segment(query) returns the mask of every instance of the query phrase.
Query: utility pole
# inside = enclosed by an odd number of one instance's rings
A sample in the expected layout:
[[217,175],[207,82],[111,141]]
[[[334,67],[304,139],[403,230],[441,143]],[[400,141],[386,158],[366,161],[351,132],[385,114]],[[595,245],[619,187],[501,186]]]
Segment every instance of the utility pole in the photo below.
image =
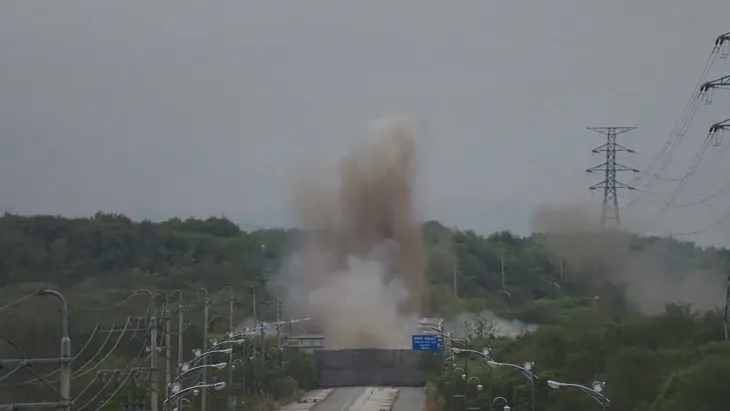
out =
[[184,360],[183,358],[184,322],[184,314],[182,302],[180,302],[178,306],[178,323],[177,330],[178,334],[177,351],[178,349],[177,356],[177,366],[179,370],[182,365]]
[[282,350],[281,327],[281,322],[282,306],[281,301],[277,299],[276,302],[276,323],[277,321],[276,330],[277,351],[279,366],[283,365],[282,364]]
[[[237,399],[233,394],[234,387],[233,382],[234,375],[233,370],[233,351],[229,354],[228,365],[228,391],[229,411],[235,411]],[[235,299],[233,294],[229,298],[229,335],[233,337],[234,329],[234,305]]]
[[276,323],[277,321],[276,331],[277,349],[281,350],[281,335],[280,331],[281,327],[280,321],[281,323],[282,306],[281,301],[277,299],[276,302]]
[[71,341],[68,326],[68,304],[66,299],[61,292],[55,290],[45,289],[41,289],[37,291],[37,295],[51,295],[58,299],[60,303],[61,319],[61,330],[62,336],[60,344],[60,364],[59,387],[60,398],[62,403],[61,409],[67,411],[71,409],[72,400],[71,399],[71,364],[73,359],[71,352]]
[[560,262],[560,278],[561,284],[563,281],[564,268],[563,261],[564,261],[561,257]]
[[[33,294],[39,296],[52,296],[58,299],[60,304],[61,322],[60,358],[30,358],[26,355],[24,359],[8,359],[0,358],[0,369],[7,370],[6,376],[17,370],[24,368],[36,375],[39,382],[51,389],[59,396],[59,402],[34,402],[22,403],[0,404],[0,410],[15,410],[29,408],[57,408],[62,411],[69,411],[72,405],[71,392],[71,363],[73,359],[71,353],[71,340],[69,336],[68,317],[68,302],[61,292],[50,289],[39,289]],[[60,362],[59,385],[58,390],[33,370],[33,364],[44,364]],[[4,338],[20,352],[20,349],[12,339]]]
[[[207,351],[208,337],[208,332],[209,310],[210,302],[208,298],[207,291],[205,295],[204,308],[203,335],[202,350],[203,353]],[[201,411],[206,411],[207,405],[207,388],[203,388],[201,394]],[[203,367],[202,372],[202,378],[204,383],[208,384],[208,367]],[[204,366],[208,364],[208,356],[203,357],[203,364]]]
[[[252,299],[252,308],[253,324],[253,328],[255,329],[257,322],[257,314],[256,307],[257,309],[256,292],[256,287],[254,286],[249,286],[249,290],[251,291]],[[252,351],[256,351],[256,343],[255,336],[252,340]]]
[[722,318],[722,325],[725,341],[727,341],[729,336],[728,335],[728,312],[730,309],[730,274],[728,274],[727,283],[725,286],[725,313]]
[[592,150],[592,153],[596,154],[601,152],[605,153],[605,162],[586,170],[587,173],[600,172],[604,172],[604,180],[588,188],[591,190],[604,189],[604,194],[602,208],[601,225],[605,229],[608,221],[613,221],[616,227],[620,227],[620,222],[617,189],[624,189],[633,190],[635,188],[624,183],[617,181],[616,177],[616,173],[622,171],[627,171],[640,172],[638,170],[616,163],[616,152],[623,151],[630,153],[634,153],[634,151],[621,145],[616,142],[616,136],[638,128],[636,127],[588,127],[589,130],[605,135],[607,139],[606,143]]
[[260,329],[261,344],[260,351],[263,355],[263,351],[265,351],[267,347],[266,348],[265,339],[265,332],[266,326],[265,328],[265,323],[262,319]]
[[153,316],[150,319],[151,323],[150,342],[150,399],[151,411],[158,411],[158,402],[159,404],[158,395],[159,384],[158,377],[158,351],[157,341],[158,335],[157,322],[157,318]]
[[165,390],[166,396],[171,383],[171,314],[166,304],[164,312],[164,328],[165,360],[164,362],[165,366]]
[[457,276],[457,272],[456,263],[455,261],[452,265],[453,286],[454,291],[454,295],[457,299],[458,297],[458,293]]
[[504,254],[503,250],[500,250],[501,273],[501,284],[503,289],[505,286],[505,277],[504,258]]

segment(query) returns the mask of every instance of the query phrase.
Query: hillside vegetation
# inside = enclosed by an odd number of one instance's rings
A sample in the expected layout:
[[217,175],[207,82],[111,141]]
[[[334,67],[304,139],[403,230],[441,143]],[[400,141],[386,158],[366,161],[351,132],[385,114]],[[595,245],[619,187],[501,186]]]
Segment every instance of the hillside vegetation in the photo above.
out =
[[[704,249],[667,239],[630,238],[630,252],[640,256],[644,250],[661,248],[663,264],[652,264],[641,289],[622,281],[604,263],[584,264],[557,256],[540,235],[523,238],[504,231],[487,237],[429,222],[422,227],[426,251],[431,314],[451,316],[460,312],[489,310],[502,316],[540,325],[535,332],[513,339],[497,339],[487,334],[474,336],[469,345],[476,349],[490,344],[495,360],[519,363],[535,360],[540,378],[587,384],[595,380],[607,381],[606,393],[615,409],[650,411],[711,410],[726,409],[730,396],[723,386],[730,378],[730,345],[723,341],[722,312],[711,309],[696,310],[679,302],[653,313],[642,308],[640,294],[662,303],[663,284],[676,284],[678,279],[700,285],[713,282],[728,260],[726,250]],[[41,287],[60,289],[70,302],[70,328],[77,353],[99,323],[105,328],[124,323],[127,316],[144,316],[151,304],[146,296],[128,297],[137,289],[168,290],[171,308],[181,293],[191,325],[185,336],[189,348],[200,343],[202,287],[212,302],[209,332],[227,332],[230,289],[234,290],[236,323],[250,316],[249,286],[257,286],[260,301],[272,301],[262,284],[275,272],[296,242],[297,231],[276,229],[244,232],[226,218],[134,222],[122,215],[98,213],[91,218],[74,219],[52,216],[4,215],[0,220],[0,307]],[[33,298],[0,311],[0,335],[9,337],[35,357],[58,355],[57,303],[48,298]],[[464,368],[492,390],[477,392],[474,384],[470,384],[469,407],[483,407],[498,394],[507,398],[516,409],[529,409],[529,386],[521,375],[500,370],[491,373],[474,357]],[[544,384],[537,384],[537,409],[558,410],[599,409],[585,394],[569,390],[552,391]],[[35,396],[44,388],[28,383],[11,390],[9,384],[32,378],[27,376],[0,381],[0,402]],[[446,410],[451,410],[449,376],[438,372],[433,375]],[[106,361],[125,364],[137,354],[127,341]],[[15,358],[19,355],[10,345],[0,345],[0,357]],[[270,319],[274,317],[273,304],[262,304],[259,314]],[[312,384],[305,369],[296,377],[302,387]],[[721,302],[725,284],[713,285]],[[702,295],[689,295],[687,301],[699,303]],[[631,276],[642,279],[642,270],[633,270]],[[98,337],[90,345],[98,347],[104,337]],[[453,411],[465,409],[456,401]],[[82,357],[96,351],[88,347]]]

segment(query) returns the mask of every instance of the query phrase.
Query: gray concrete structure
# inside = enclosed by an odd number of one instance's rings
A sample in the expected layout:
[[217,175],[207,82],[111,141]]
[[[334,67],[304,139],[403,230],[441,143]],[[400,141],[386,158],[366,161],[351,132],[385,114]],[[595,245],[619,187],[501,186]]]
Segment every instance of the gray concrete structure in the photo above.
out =
[[315,350],[319,350],[324,348],[324,336],[317,334],[311,335],[299,335],[286,337],[286,345],[293,348],[297,348],[305,351],[312,352]]
[[407,350],[357,349],[353,350],[318,350],[313,353],[320,364],[319,386],[324,387],[384,386],[394,386],[415,387],[424,386],[426,382],[426,376],[423,367],[424,355],[430,354],[417,351]]

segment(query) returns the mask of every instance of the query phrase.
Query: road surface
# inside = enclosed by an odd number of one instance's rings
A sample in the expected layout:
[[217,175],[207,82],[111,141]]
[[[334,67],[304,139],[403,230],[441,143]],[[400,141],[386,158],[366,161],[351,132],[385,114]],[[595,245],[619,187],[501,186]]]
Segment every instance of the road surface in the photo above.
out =
[[425,399],[425,387],[401,387],[399,391],[398,397],[391,410],[394,411],[423,411],[425,408],[426,397]]
[[[367,399],[372,396],[375,397],[380,394],[377,387],[343,387],[333,389],[325,399],[312,408],[312,411],[381,411],[381,407],[375,404],[383,403],[378,400],[373,403]],[[396,400],[388,411],[423,411],[425,404],[425,389],[422,387],[418,388],[410,387],[382,387],[386,392],[392,390],[398,390]]]
[[365,391],[366,387],[345,387],[341,388],[337,388],[321,403],[314,409],[317,411],[349,411],[349,409],[359,398]]

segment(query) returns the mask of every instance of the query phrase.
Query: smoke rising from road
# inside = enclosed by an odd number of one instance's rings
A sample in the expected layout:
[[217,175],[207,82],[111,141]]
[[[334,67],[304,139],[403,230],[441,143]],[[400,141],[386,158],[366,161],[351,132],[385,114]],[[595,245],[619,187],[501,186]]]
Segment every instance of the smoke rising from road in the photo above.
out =
[[324,335],[327,349],[358,348],[401,348],[410,346],[410,336],[425,303],[424,258],[419,224],[414,217],[413,191],[416,177],[415,135],[411,126],[401,120],[387,119],[380,122],[369,139],[342,160],[337,178],[308,175],[300,178],[295,197],[297,216],[304,232],[295,252],[277,282],[285,290],[286,306],[291,315],[311,317],[316,330]]
[[668,303],[689,303],[697,310],[709,310],[723,304],[726,276],[721,269],[716,258],[703,256],[691,256],[686,246],[665,240],[659,240],[636,247],[633,243],[635,236],[627,231],[601,229],[598,210],[585,205],[576,204],[556,206],[540,206],[532,218],[532,231],[542,233],[540,240],[557,258],[563,258],[567,268],[566,277],[581,276],[597,285],[605,281],[624,287],[626,300],[642,313],[650,315],[662,312]]

